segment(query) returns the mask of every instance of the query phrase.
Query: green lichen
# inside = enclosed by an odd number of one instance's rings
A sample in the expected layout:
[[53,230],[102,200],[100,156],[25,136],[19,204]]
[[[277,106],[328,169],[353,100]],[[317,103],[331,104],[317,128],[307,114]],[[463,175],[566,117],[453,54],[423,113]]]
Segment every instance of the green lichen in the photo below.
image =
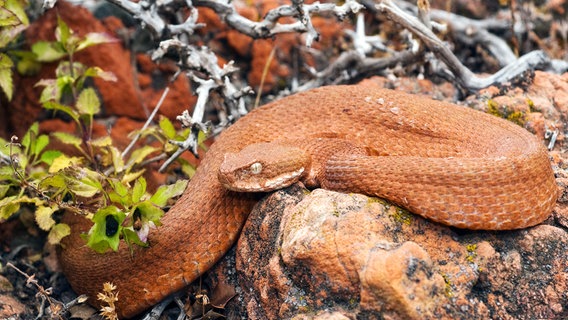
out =
[[375,197],[368,197],[367,204],[369,206],[372,204],[377,203],[383,206],[387,209],[389,208],[391,204],[387,201],[383,199]]
[[470,263],[474,263],[474,261],[477,256],[477,251],[476,253],[477,248],[477,244],[470,244],[466,246],[467,254],[466,261],[468,261]]
[[413,218],[412,214],[408,211],[404,209],[396,207],[398,208],[395,209],[395,213],[390,216],[393,217],[396,222],[401,223],[406,225],[410,225],[412,222],[412,218]]
[[[526,114],[521,111],[510,111],[508,105],[501,108],[495,100],[489,99],[487,102],[487,113],[493,115],[506,119],[523,127],[526,122]],[[530,101],[529,106],[530,108],[532,103],[531,99],[526,102]],[[534,107],[534,103],[532,106]]]
[[487,102],[487,108],[488,106],[487,113],[495,116],[502,117],[502,113],[500,112],[498,103],[495,101],[491,99],[490,98]]
[[357,298],[353,297],[349,299],[348,302],[349,307],[353,308],[358,305],[359,301]]
[[516,111],[511,113],[505,118],[508,120],[521,126],[523,126],[526,122],[526,118],[525,113],[524,113],[520,111]]
[[443,278],[445,283],[445,287],[444,290],[445,294],[448,298],[452,298],[454,295],[453,289],[452,288],[452,284],[449,276],[445,273],[441,273],[441,275]]
[[533,100],[529,98],[528,99],[527,97],[526,102],[529,107],[530,112],[535,112],[536,110],[535,105]]

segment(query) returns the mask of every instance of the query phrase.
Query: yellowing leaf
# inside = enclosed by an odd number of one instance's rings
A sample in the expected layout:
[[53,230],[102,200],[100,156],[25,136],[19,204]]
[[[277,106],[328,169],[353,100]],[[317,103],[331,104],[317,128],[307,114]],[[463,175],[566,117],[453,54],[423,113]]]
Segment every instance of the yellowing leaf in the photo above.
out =
[[124,169],[124,162],[122,158],[121,153],[116,147],[112,146],[109,149],[111,153],[113,165],[116,173],[121,173]]
[[56,139],[65,144],[72,145],[79,149],[81,148],[82,140],[78,137],[74,135],[68,133],[62,132],[55,132],[51,134],[56,138]]
[[159,126],[162,131],[167,138],[170,139],[174,139],[176,135],[176,131],[174,126],[170,120],[167,117],[161,116],[159,122]]
[[122,183],[127,184],[133,181],[142,175],[145,171],[145,169],[143,169],[135,172],[131,172],[124,175],[121,181]]
[[146,181],[143,177],[139,177],[141,178],[137,179],[134,185],[132,192],[132,203],[138,203],[144,194],[146,190]]
[[75,194],[82,197],[91,197],[102,191],[102,186],[100,181],[102,178],[99,173],[93,171],[86,168],[82,168],[76,172],[74,177],[67,177],[66,181],[68,189]]
[[80,41],[77,47],[77,51],[81,50],[94,45],[106,43],[116,42],[119,41],[108,34],[104,33],[88,33],[82,41]]
[[129,166],[140,163],[146,159],[146,157],[160,149],[156,148],[147,145],[133,151],[131,156],[128,162]]
[[91,145],[97,147],[105,147],[110,146],[112,145],[112,141],[111,137],[107,135],[107,136],[102,137],[95,139],[91,141]]
[[51,62],[56,61],[66,56],[67,54],[61,45],[55,42],[39,41],[32,45],[31,49],[36,55],[37,61],[44,62]]
[[51,230],[50,229],[55,224],[55,220],[52,217],[52,215],[55,210],[55,209],[51,207],[41,206],[36,209],[35,217],[36,221],[36,222],[41,229],[45,231]]
[[66,236],[70,235],[71,231],[69,226],[66,224],[60,223],[53,226],[48,235],[48,242],[51,244],[59,244],[61,240],[62,239]]
[[82,162],[82,158],[78,157],[68,157],[62,154],[58,157],[54,159],[51,165],[48,170],[49,173],[54,173],[59,172],[59,171],[71,166],[81,164]]
[[6,95],[9,101],[12,99],[13,94],[12,69],[13,63],[9,56],[5,55],[7,54],[0,53],[0,88]]
[[20,207],[20,203],[17,200],[17,196],[10,196],[12,197],[7,197],[0,200],[0,219],[8,219],[13,214],[18,211]]
[[76,106],[80,114],[92,116],[100,112],[100,101],[94,89],[92,88],[84,88],[79,95]]
[[105,71],[98,67],[90,67],[85,71],[84,75],[90,77],[97,77],[102,79],[106,81],[110,81],[114,82],[117,81],[117,78],[113,73],[109,71]]

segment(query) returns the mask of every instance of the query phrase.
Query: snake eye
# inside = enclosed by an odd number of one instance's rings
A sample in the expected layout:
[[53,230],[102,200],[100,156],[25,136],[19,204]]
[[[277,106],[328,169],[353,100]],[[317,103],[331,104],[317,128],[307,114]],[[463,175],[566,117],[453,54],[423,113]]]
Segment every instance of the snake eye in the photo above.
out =
[[250,171],[254,174],[260,174],[262,170],[262,164],[258,162],[254,162],[250,167]]

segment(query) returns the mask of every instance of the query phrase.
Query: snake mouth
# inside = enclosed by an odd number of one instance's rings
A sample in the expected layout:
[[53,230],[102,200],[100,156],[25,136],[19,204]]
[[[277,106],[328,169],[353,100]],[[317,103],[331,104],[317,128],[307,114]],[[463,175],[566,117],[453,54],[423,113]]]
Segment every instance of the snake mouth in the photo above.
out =
[[230,183],[225,183],[223,184],[228,190],[239,192],[269,192],[287,187],[298,181],[304,172],[304,167],[297,170],[280,174],[273,177],[254,177],[254,179],[235,180]]

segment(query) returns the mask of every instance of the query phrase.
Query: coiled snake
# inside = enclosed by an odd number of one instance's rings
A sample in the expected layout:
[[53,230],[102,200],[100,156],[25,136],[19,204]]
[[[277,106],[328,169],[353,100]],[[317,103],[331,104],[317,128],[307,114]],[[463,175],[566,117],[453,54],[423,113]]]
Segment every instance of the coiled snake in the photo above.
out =
[[[455,105],[395,91],[358,86],[338,86],[320,88],[278,100],[251,112],[221,134],[205,156],[184,194],[162,219],[163,225],[150,233],[150,248],[134,248],[133,257],[125,245],[121,244],[119,251],[101,255],[87,248],[77,231],[88,231],[82,218],[67,213],[65,219],[75,232],[64,240],[60,258],[65,274],[76,292],[89,294],[92,304],[105,281],[113,282],[119,290],[118,312],[121,317],[132,317],[196,279],[224,255],[237,239],[248,214],[258,199],[259,194],[230,191],[222,185],[235,183],[237,189],[244,168],[232,169],[233,161],[229,155],[219,182],[218,173],[226,154],[238,152],[251,144],[277,141],[292,151],[291,163],[300,158],[311,167],[301,169],[298,177],[310,185],[339,191],[358,192],[383,197],[431,220],[461,228],[494,230],[524,228],[540,223],[548,217],[557,199],[557,189],[546,150],[534,136],[521,127],[496,117]],[[260,157],[278,159],[273,143],[249,147]],[[268,187],[268,181],[284,180],[298,168],[294,166],[283,174],[279,173],[265,178],[264,182],[246,182]],[[252,164],[245,164],[244,171],[251,170],[255,176],[271,163]]]

